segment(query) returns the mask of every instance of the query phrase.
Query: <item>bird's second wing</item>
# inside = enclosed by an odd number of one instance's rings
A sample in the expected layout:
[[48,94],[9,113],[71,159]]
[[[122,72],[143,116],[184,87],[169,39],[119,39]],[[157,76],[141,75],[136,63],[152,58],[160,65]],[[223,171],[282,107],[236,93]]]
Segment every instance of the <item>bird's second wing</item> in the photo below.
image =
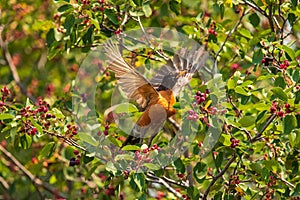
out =
[[108,68],[115,73],[115,77],[116,77],[123,91],[131,100],[134,100],[143,107],[143,108],[147,106],[148,102],[159,95],[157,91],[154,89],[149,81],[131,65],[126,62],[123,58],[120,52],[119,46],[111,41],[113,40],[109,40],[104,46],[105,51],[108,58]]
[[195,72],[202,66],[204,66],[205,63],[208,57],[208,52],[206,51],[202,48],[198,48],[198,50],[196,46],[193,46],[190,50],[186,47],[181,48],[178,52],[175,53],[173,58],[172,60],[168,60],[166,65],[163,66],[158,72],[156,76],[155,76],[150,80],[151,84],[157,87],[163,82],[164,77],[174,73],[177,75],[173,77],[176,78],[174,86],[172,89],[175,94],[176,95],[182,87],[186,85],[192,77]]

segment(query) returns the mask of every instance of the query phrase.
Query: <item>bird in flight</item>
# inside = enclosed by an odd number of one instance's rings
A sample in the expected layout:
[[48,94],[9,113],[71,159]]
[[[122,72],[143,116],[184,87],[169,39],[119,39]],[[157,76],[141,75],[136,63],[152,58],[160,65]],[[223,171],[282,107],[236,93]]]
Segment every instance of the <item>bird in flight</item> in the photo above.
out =
[[156,75],[152,79],[148,80],[133,66],[127,62],[123,58],[118,44],[113,42],[112,40],[108,40],[104,47],[108,60],[108,69],[114,72],[116,78],[122,90],[130,100],[137,102],[144,112],[137,121],[130,134],[122,145],[122,147],[130,143],[132,144],[135,137],[143,138],[149,135],[155,135],[162,127],[166,119],[174,115],[176,111],[173,106],[176,102],[176,97],[184,86],[188,84],[194,74],[199,68],[199,67],[204,65],[209,53],[202,48],[197,49],[195,45],[191,48],[184,47],[174,54],[173,59],[169,59],[166,64],[161,67]]

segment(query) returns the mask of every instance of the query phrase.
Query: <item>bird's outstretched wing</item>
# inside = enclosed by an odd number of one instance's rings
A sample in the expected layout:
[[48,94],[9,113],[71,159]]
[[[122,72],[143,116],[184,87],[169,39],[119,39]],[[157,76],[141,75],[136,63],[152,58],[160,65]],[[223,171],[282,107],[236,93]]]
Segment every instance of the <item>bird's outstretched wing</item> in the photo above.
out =
[[148,80],[131,65],[126,62],[123,58],[120,52],[119,46],[111,41],[113,40],[109,40],[104,46],[105,51],[108,58],[109,59],[108,64],[108,68],[115,73],[115,76],[118,80],[119,85],[120,84],[121,88],[130,99],[136,101],[143,109],[148,105],[150,101],[157,98],[159,94],[158,93]]
[[197,48],[197,46],[193,46],[190,50],[186,47],[181,48],[178,52],[175,53],[173,59],[169,59],[165,65],[161,67],[157,74],[149,81],[156,89],[162,84],[165,77],[171,75],[176,80],[170,82],[174,83],[171,89],[173,90],[175,97],[179,93],[180,89],[184,86],[189,82],[193,75],[199,68],[199,67],[204,66],[206,61],[208,57],[208,52],[201,48]]

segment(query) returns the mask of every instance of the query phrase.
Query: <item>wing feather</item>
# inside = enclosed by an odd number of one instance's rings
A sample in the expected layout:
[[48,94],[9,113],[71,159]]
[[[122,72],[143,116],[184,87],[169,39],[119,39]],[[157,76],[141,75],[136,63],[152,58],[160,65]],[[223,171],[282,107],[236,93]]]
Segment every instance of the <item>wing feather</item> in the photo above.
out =
[[135,101],[143,107],[145,107],[150,100],[154,97],[158,97],[158,93],[153,87],[149,81],[131,65],[126,62],[123,58],[120,51],[119,46],[111,41],[113,40],[109,40],[104,46],[105,51],[108,58],[108,68],[115,73],[115,77],[117,78],[119,85],[120,83],[121,88],[130,99]]

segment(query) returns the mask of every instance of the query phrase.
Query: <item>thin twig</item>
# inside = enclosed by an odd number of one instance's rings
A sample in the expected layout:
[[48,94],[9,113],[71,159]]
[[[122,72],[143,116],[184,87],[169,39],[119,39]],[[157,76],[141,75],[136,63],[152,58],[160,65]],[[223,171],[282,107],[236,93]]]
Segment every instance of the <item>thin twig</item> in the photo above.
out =
[[218,60],[217,62],[218,57],[222,51],[225,45],[233,33],[235,32],[242,21],[243,17],[249,12],[247,11],[243,11],[242,15],[239,19],[238,21],[233,28],[228,34],[225,39],[220,48],[216,54],[215,57],[214,66],[214,70],[215,72],[217,68],[217,64]]
[[156,52],[159,56],[166,60],[170,59],[169,58],[161,53],[162,52],[157,51],[153,46],[148,35],[145,30],[143,26],[139,16],[138,16],[136,20],[138,23],[145,37],[148,44],[152,50]]
[[28,97],[31,101],[36,102],[36,99],[28,93],[24,85],[21,83],[20,78],[18,73],[17,68],[13,62],[12,57],[8,49],[8,45],[6,41],[5,42],[2,36],[2,34],[4,27],[2,26],[0,26],[0,46],[3,52],[4,57],[9,67],[12,74],[13,78],[17,85],[20,89],[21,92]]
[[66,198],[67,196],[64,194],[60,192],[57,192],[57,190],[53,188],[48,184],[45,183],[40,179],[35,176],[22,165],[15,157],[2,146],[0,144],[0,150],[7,158],[13,162],[15,166],[16,166],[23,172],[26,177],[30,179],[33,184],[37,187],[41,187],[52,194],[56,194],[58,196],[62,198]]
[[237,156],[238,155],[234,154],[233,155],[230,159],[226,164],[222,170],[215,176],[213,178],[209,185],[205,191],[203,195],[203,200],[206,200],[208,195],[211,188],[220,177],[222,177],[223,174],[227,171],[230,166],[235,160]]
[[148,181],[157,183],[162,185],[166,187],[167,190],[174,194],[177,198],[182,199],[183,199],[183,198],[182,194],[177,191],[172,187],[163,179],[159,177],[158,177],[153,174],[149,172],[149,173],[146,174],[147,178]]
[[253,139],[249,141],[252,143],[256,141],[259,140],[262,135],[262,134],[265,130],[273,121],[276,117],[276,114],[274,114],[270,116],[265,124],[259,133],[258,133],[252,138]]

